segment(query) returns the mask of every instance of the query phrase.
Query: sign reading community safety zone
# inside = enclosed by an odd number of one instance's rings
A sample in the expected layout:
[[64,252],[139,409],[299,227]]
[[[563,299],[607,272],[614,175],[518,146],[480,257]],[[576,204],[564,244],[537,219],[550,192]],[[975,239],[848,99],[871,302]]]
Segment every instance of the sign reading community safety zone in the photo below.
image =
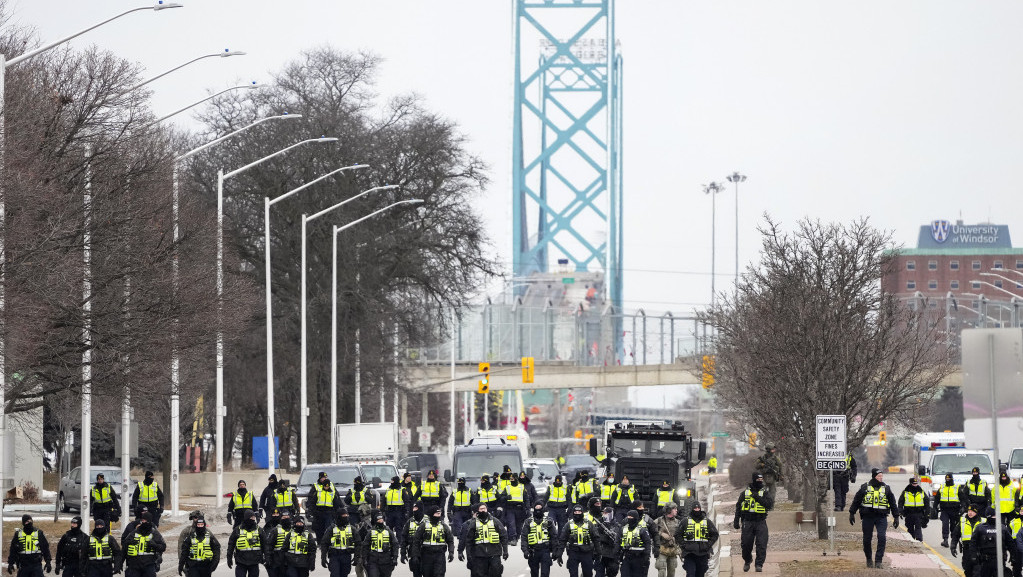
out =
[[816,470],[844,470],[846,466],[845,458],[847,453],[847,424],[845,415],[816,415]]

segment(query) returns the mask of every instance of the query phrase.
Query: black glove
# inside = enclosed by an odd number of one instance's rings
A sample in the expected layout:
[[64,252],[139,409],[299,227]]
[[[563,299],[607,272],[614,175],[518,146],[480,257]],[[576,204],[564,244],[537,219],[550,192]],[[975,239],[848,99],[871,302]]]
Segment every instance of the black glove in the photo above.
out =
[[851,525],[855,525],[855,515],[854,513],[850,513],[849,520]]
[[502,555],[502,560],[506,560],[509,558],[509,554],[508,551],[504,551]]
[[233,514],[229,513],[227,515],[227,521],[229,525],[233,526]]
[[893,528],[898,529],[899,527],[899,521],[898,517],[894,517],[893,526]]
[[13,574],[15,565],[13,564],[9,564],[7,570],[7,571],[9,574]]
[[461,561],[465,561],[465,553],[464,553],[461,551],[459,551],[458,554],[458,560]]
[[123,570],[123,567],[119,565],[116,568],[115,566],[113,573],[116,574],[121,574]]
[[738,520],[734,520],[732,526],[734,527],[732,528],[736,530],[740,529],[740,523]]
[[449,552],[447,559],[447,560],[449,563],[453,561],[454,559],[454,554],[453,552]]
[[401,555],[400,560],[401,564],[406,564],[408,559],[407,554],[403,552]]
[[329,567],[328,566],[327,560],[325,558],[321,558],[321,566],[325,568]]
[[656,549],[656,547],[653,551],[653,556],[656,560],[659,556],[659,549]]
[[227,560],[227,564],[228,568],[233,568],[233,560],[229,557]]
[[62,565],[60,561],[58,560],[55,567],[56,571],[57,574],[61,573],[62,567]]
[[954,558],[958,556],[957,550],[959,546],[957,545],[959,544],[954,544],[951,548],[951,554]]
[[179,566],[178,571],[178,573],[179,577],[184,575],[183,569],[184,568]]
[[929,518],[925,516],[921,523],[921,527],[924,528],[926,528],[927,527],[929,522]]
[[562,567],[563,565],[563,560],[562,556],[559,555],[555,560],[559,567]]
[[45,574],[46,573],[50,573],[52,572],[52,568],[51,563],[50,561],[46,561],[44,567]]
[[361,565],[361,561],[358,559],[354,559],[352,564],[353,564],[354,567],[358,567]]

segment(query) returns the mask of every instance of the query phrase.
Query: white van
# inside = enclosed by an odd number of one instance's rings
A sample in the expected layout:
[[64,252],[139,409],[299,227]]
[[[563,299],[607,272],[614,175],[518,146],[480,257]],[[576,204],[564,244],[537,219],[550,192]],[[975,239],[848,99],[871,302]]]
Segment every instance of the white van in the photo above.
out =
[[944,480],[946,474],[951,473],[955,484],[960,485],[969,481],[974,467],[979,469],[981,479],[991,487],[995,484],[995,475],[990,456],[987,452],[979,451],[941,451],[935,453],[925,471],[930,476],[932,495],[932,500],[937,495]]
[[[921,484],[931,483],[926,472],[934,455],[942,451],[965,451],[965,433],[959,432],[924,432],[913,435],[913,450],[916,457],[916,472],[921,478]],[[943,477],[938,479],[938,483],[943,482]]]

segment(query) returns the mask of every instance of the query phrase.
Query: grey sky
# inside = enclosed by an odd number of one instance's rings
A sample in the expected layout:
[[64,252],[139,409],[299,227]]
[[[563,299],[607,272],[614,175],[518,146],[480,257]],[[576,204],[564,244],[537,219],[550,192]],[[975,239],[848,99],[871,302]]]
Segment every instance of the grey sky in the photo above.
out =
[[[1016,171],[1023,153],[1023,35],[1019,35],[1023,4],[1010,2],[912,1],[889,2],[617,0],[617,26],[625,60],[625,305],[684,313],[710,298],[711,203],[700,185],[739,169],[750,177],[740,190],[740,261],[755,259],[759,241],[754,229],[765,210],[787,225],[805,216],[846,221],[865,214],[877,226],[894,231],[896,241],[914,247],[919,226],[936,218],[1009,224],[1017,246],[1023,246],[1023,208]],[[204,62],[154,85],[157,113],[166,113],[239,80],[265,80],[297,51],[327,43],[349,50],[372,50],[385,58],[378,84],[384,96],[415,90],[430,108],[460,123],[471,149],[491,164],[492,185],[479,204],[501,259],[510,265],[511,237],[512,26],[510,0],[289,0],[183,0],[186,8],[157,13],[140,12],[79,39],[76,46],[95,44],[142,62],[153,75],[195,56],[228,48],[248,51],[249,57]],[[14,22],[36,26],[44,39],[54,39],[140,2],[121,0],[13,0]],[[718,288],[728,286],[734,270],[734,193],[731,188],[717,202]],[[640,271],[673,271],[697,274],[665,274]]]

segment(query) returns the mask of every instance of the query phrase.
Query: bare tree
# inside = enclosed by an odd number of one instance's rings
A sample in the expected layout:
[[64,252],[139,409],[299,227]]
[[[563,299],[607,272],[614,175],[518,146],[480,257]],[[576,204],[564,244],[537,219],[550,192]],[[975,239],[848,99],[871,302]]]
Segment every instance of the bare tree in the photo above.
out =
[[827,491],[827,476],[814,470],[815,442],[814,418],[819,414],[845,414],[848,418],[848,443],[851,451],[883,420],[915,421],[918,407],[938,394],[941,380],[951,372],[944,336],[926,306],[916,309],[881,291],[880,280],[894,262],[890,234],[874,229],[865,218],[846,225],[803,220],[792,233],[783,232],[769,217],[762,229],[761,263],[747,269],[732,294],[721,294],[716,307],[699,316],[714,328],[718,399],[763,439],[777,441],[813,488],[820,539],[828,536],[823,507]]

